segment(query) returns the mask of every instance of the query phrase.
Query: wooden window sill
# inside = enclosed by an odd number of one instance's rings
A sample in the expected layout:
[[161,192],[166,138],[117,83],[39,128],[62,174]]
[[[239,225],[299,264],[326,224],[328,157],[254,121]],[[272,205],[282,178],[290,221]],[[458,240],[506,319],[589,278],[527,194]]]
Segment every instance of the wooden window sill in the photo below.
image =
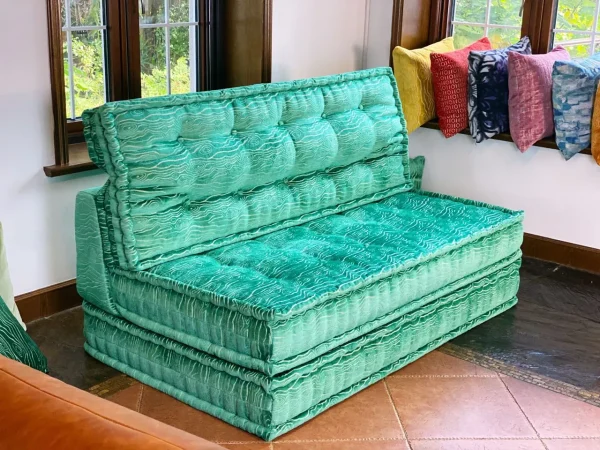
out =
[[97,166],[90,159],[87,151],[87,147],[85,143],[79,143],[69,145],[69,162],[65,164],[61,164],[44,167],[44,173],[49,177],[54,177],[82,172],[97,169]]
[[[534,146],[559,150],[553,137],[549,137],[541,140],[535,143]],[[492,139],[504,141],[509,142],[514,142],[509,133],[502,133],[493,137]],[[422,127],[430,129],[440,130],[437,120],[433,120],[426,123]],[[591,155],[591,148],[586,148],[579,153],[584,154]],[[460,134],[470,135],[470,131],[466,129],[462,131],[461,130]]]

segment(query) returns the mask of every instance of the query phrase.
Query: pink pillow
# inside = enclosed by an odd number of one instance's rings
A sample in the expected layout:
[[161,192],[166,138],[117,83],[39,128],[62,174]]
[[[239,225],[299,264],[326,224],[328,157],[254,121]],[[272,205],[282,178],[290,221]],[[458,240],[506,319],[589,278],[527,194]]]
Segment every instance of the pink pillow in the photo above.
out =
[[547,54],[537,55],[527,55],[514,52],[508,52],[509,96],[509,112],[510,134],[518,149],[523,152],[542,138],[550,136],[554,133],[554,128],[552,98],[552,71],[555,60],[570,60],[569,53],[560,45]]

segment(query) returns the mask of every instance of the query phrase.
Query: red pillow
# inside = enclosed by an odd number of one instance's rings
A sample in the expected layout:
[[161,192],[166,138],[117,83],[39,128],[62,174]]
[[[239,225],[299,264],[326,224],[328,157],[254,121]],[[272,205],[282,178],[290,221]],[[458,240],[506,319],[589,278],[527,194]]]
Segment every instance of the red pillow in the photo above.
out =
[[446,138],[453,136],[468,127],[468,56],[471,51],[490,50],[491,46],[489,39],[485,37],[460,50],[444,53],[430,53],[432,77],[436,113],[439,119],[439,127]]

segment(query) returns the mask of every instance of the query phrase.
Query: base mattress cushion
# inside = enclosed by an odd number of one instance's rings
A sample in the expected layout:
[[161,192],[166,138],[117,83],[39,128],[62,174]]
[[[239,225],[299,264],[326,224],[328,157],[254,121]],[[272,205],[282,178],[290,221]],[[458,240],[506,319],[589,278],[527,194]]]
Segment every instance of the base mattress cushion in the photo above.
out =
[[499,264],[504,266],[517,258],[522,239],[521,213],[435,194],[410,192],[397,195],[379,202],[198,255],[179,259],[141,272],[133,272],[115,269],[111,276],[112,292],[119,313],[133,323],[234,363],[271,374],[288,370],[368,331],[363,325],[370,322],[376,327],[383,323],[374,321],[407,304],[434,292],[439,296],[460,287],[460,281],[467,283],[480,278]]
[[425,300],[422,308],[400,315],[388,323],[373,330],[287,372],[277,375],[268,375],[233,364],[137,326],[125,320],[111,315],[85,302],[85,321],[86,349],[92,356],[195,407],[267,439],[273,438],[303,423],[329,407],[407,364],[450,339],[514,305],[519,282],[520,259],[486,276],[440,298]]

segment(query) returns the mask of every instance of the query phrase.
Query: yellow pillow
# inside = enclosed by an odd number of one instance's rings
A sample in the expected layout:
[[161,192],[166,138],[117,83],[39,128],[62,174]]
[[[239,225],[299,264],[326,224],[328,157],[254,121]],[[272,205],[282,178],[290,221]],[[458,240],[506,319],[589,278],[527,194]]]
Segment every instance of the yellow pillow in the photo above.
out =
[[393,51],[393,60],[394,72],[407,125],[407,130],[409,134],[422,125],[435,117],[435,107],[431,73],[430,52],[445,53],[455,50],[452,36],[441,41],[420,49],[410,50],[397,46]]
[[594,105],[592,117],[591,136],[591,149],[592,155],[598,165],[600,165],[600,88],[596,92]]

